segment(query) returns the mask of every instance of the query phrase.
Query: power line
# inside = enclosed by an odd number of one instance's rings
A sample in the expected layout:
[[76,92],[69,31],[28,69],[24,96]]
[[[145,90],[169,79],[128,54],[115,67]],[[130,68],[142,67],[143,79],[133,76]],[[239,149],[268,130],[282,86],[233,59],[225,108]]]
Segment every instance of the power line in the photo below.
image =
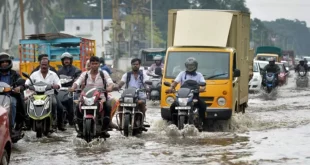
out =
[[[54,23],[54,21],[46,14],[45,16],[49,19],[56,30],[58,34],[60,32]],[[36,0],[39,2],[43,9],[45,9],[45,8],[41,1],[40,0]],[[43,19],[44,19],[44,18],[43,17]]]

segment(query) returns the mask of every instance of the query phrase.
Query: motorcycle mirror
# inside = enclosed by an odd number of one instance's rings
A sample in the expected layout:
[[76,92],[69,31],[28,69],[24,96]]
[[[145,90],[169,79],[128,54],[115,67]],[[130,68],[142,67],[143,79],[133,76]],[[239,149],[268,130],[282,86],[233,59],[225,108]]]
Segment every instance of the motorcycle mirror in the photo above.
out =
[[170,87],[171,85],[171,83],[169,82],[164,82],[164,85]]
[[30,77],[28,73],[22,72],[22,75],[27,78],[30,79]]
[[17,86],[24,85],[26,81],[27,80],[21,79],[23,78],[19,78],[16,82],[16,84]]
[[148,80],[147,81],[146,79],[145,84],[149,85],[152,85],[152,81]]
[[201,82],[200,81],[199,86],[206,86],[206,83],[205,82]]

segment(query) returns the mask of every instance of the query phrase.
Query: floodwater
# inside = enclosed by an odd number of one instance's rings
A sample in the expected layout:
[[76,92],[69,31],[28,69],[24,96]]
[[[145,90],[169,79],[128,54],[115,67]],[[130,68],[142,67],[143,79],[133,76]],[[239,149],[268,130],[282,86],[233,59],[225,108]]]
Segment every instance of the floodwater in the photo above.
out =
[[310,89],[296,89],[293,76],[290,77],[288,85],[279,88],[275,99],[267,99],[263,94],[251,94],[248,107],[245,114],[236,114],[229,122],[218,122],[213,125],[215,131],[199,133],[195,128],[188,126],[183,131],[178,131],[176,127],[168,124],[160,118],[160,108],[149,104],[147,115],[147,119],[151,125],[151,127],[148,132],[144,132],[141,136],[125,138],[120,132],[115,131],[111,132],[111,137],[105,141],[101,140],[96,140],[89,144],[80,139],[76,139],[76,134],[74,129],[70,128],[65,132],[58,132],[53,134],[49,137],[45,137],[41,139],[35,139],[35,132],[26,132],[25,137],[13,146],[13,151],[11,159],[11,164],[25,165],[33,165],[90,164],[134,164],[153,165],[157,164],[161,165],[170,164],[209,164],[213,165],[232,164],[240,165],[247,164],[310,164],[310,113],[309,109]]

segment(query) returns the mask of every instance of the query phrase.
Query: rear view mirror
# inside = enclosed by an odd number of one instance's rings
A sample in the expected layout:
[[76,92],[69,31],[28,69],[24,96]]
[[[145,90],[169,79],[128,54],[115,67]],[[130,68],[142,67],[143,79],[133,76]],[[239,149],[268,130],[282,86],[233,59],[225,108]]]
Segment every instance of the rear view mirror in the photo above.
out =
[[164,82],[164,85],[170,87],[171,85],[171,83],[169,82]]
[[206,86],[206,83],[205,82],[201,82],[200,81],[199,86]]
[[28,73],[22,72],[22,75],[27,78],[29,79],[30,77]]
[[21,79],[23,78],[19,78],[16,82],[16,84],[17,86],[24,85],[26,81],[27,80]]
[[152,85],[152,81],[148,80],[147,81],[146,79],[145,84],[149,85]]
[[239,69],[235,69],[233,75],[233,77],[240,77],[241,74]]

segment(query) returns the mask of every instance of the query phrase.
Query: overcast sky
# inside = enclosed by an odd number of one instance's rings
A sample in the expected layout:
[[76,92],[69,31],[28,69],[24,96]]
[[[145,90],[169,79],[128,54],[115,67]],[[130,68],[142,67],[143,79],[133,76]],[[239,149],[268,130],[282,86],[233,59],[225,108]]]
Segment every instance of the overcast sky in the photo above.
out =
[[305,21],[307,22],[307,26],[310,27],[310,0],[246,0],[247,4],[247,7],[250,8],[252,18],[259,18],[259,19],[268,21],[277,19],[278,18],[294,19],[298,19],[301,21]]

